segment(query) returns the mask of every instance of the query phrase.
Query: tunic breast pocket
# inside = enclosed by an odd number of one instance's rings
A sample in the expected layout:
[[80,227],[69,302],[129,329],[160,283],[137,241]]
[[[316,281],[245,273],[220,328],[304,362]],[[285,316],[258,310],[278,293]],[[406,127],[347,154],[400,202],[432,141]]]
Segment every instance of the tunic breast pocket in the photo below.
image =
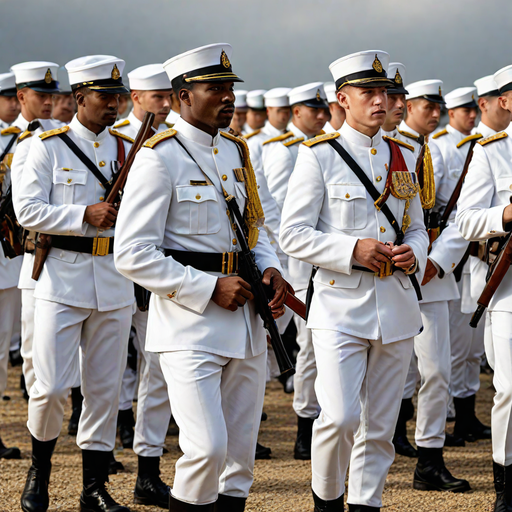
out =
[[366,188],[360,183],[341,183],[339,184],[328,184],[329,209],[333,212],[333,225],[341,230],[348,229],[362,229],[366,227],[367,223],[367,213]]
[[179,234],[188,234],[192,235],[201,234],[214,234],[218,232],[221,226],[220,215],[220,208],[218,203],[217,192],[213,186],[199,186],[184,185],[176,187],[176,192],[177,202],[174,206],[174,212],[172,224],[172,231]]
[[87,170],[58,168],[53,170],[53,201],[58,204],[74,204],[78,201],[82,200],[85,204],[86,197],[85,188],[87,181]]

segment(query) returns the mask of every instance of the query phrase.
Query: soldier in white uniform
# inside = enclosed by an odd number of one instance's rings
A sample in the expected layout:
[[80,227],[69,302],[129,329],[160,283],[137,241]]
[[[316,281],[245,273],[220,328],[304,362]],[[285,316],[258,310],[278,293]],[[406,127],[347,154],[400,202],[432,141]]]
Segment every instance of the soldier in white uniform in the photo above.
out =
[[[496,237],[503,237],[510,234],[512,219],[512,207],[510,203],[512,181],[511,177],[512,141],[506,130],[479,141],[474,149],[474,154],[462,190],[458,203],[456,220],[462,234],[469,241],[484,241]],[[490,340],[494,354],[494,377],[493,381],[496,391],[492,413],[492,434],[494,481],[496,493],[495,512],[504,512],[512,510],[512,377],[512,368],[510,355],[512,346],[512,273],[509,269],[489,304],[488,312],[492,333]],[[498,71],[494,76],[500,95],[499,101],[502,108],[512,112],[512,66],[508,66]]]
[[[133,442],[133,448],[138,457],[138,474],[134,494],[134,502],[167,508],[169,499],[169,487],[160,480],[159,462],[162,455],[171,414],[167,387],[157,354],[147,351],[145,347],[148,313],[137,308],[133,318],[133,324],[136,330],[138,342],[136,346],[140,358],[138,371],[139,377],[136,381],[138,385],[137,417]],[[134,108],[126,120],[113,127],[118,131],[134,139],[140,129],[145,112],[155,112],[154,133],[161,133],[169,128],[165,120],[168,115],[171,102],[172,86],[162,64],[150,64],[138,68],[127,74]],[[134,388],[122,389],[121,396],[127,394],[129,409],[120,410],[118,422],[123,421],[122,416],[126,411],[134,417],[131,409],[134,396]]]
[[265,124],[267,117],[265,105],[264,95],[267,91],[263,89],[249,91],[246,95],[247,110],[246,117],[246,121],[242,129],[242,134],[245,136],[249,136],[255,132],[258,133]]
[[343,124],[345,120],[345,112],[337,100],[336,91],[336,87],[334,82],[328,82],[324,84],[324,88],[328,103],[331,116],[331,119],[325,124],[324,129],[325,133],[330,133],[335,132],[339,130]]
[[115,270],[113,258],[113,225],[118,214],[113,205],[105,202],[108,184],[131,147],[130,138],[107,129],[116,121],[119,95],[126,91],[121,76],[125,62],[115,57],[99,55],[75,59],[66,65],[78,105],[78,114],[68,126],[47,132],[33,138],[17,193],[18,198],[16,212],[22,227],[51,235],[51,246],[34,291],[35,302],[33,360],[36,379],[30,391],[28,425],[32,440],[32,463],[21,500],[24,512],[46,511],[49,503],[48,490],[52,455],[62,424],[64,406],[70,389],[80,373],[84,402],[76,441],[82,451],[83,469],[83,489],[80,499],[81,510],[89,512],[124,512],[129,510],[115,503],[106,490],[109,460],[115,443],[115,429],[121,378],[126,362],[128,340],[134,301],[133,284]]
[[181,104],[181,117],[173,128],[150,139],[138,154],[128,180],[118,218],[115,251],[116,264],[120,272],[152,292],[147,331],[147,350],[158,353],[168,388],[172,411],[180,430],[180,446],[184,453],[176,465],[176,473],[170,499],[170,511],[243,511],[252,480],[255,451],[264,395],[266,371],[266,337],[261,320],[256,313],[249,284],[236,274],[239,246],[227,208],[224,192],[235,197],[240,207],[245,207],[249,240],[265,282],[273,284],[276,294],[270,304],[275,317],[282,315],[286,283],[279,274],[280,265],[264,230],[257,227],[263,222],[256,184],[245,141],[226,132],[234,112],[233,83],[240,81],[230,64],[231,46],[224,42],[195,49],[170,59],[164,65]]
[[[413,338],[421,329],[422,324],[415,291],[410,276],[425,267],[428,241],[424,228],[420,203],[417,193],[412,152],[400,143],[389,139],[383,140],[380,128],[386,117],[386,88],[394,84],[386,75],[389,55],[377,49],[350,55],[331,63],[330,68],[338,90],[338,99],[348,115],[339,133],[326,134],[301,144],[284,205],[280,238],[282,248],[289,255],[319,267],[314,279],[314,291],[307,325],[312,331],[318,373],[316,388],[321,412],[313,427],[312,461],[312,488],[316,512],[342,512],[347,468],[351,462],[348,497],[349,510],[354,512],[380,510],[382,493],[387,473],[394,458],[392,439],[413,346]],[[376,209],[367,185],[386,204],[385,211]],[[389,194],[391,177],[402,184],[400,196],[395,189]],[[354,159],[352,169],[344,158]],[[345,149],[349,156],[337,154]]]
[[20,105],[17,96],[17,92],[14,73],[12,72],[0,74],[0,129],[4,129],[9,127],[12,124],[19,114],[20,110]]

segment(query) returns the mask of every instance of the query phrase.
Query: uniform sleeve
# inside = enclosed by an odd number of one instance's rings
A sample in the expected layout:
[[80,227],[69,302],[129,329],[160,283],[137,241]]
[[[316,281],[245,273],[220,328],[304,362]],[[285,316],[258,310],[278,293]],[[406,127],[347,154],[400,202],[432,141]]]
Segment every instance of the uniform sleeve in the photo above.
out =
[[13,203],[16,214],[18,216],[17,210],[18,206],[18,197],[22,179],[22,171],[27,159],[31,144],[33,139],[30,137],[17,145],[13,158],[11,168],[12,189],[13,197]]
[[[170,172],[156,151],[148,148],[142,148],[136,157],[128,178],[117,220],[114,248],[114,258],[117,270],[126,277],[161,297],[171,300],[202,315],[209,302],[216,286],[218,278],[189,266],[181,265],[171,257],[167,257],[158,249],[163,245],[171,201],[173,200],[173,188]],[[261,261],[265,262],[265,256],[261,253]]]
[[294,167],[291,151],[285,146],[279,142],[275,142],[264,152],[263,170],[271,196],[273,197],[279,210],[281,211],[287,194],[289,179]]
[[459,231],[458,226],[453,222],[449,222],[439,237],[434,241],[429,258],[439,265],[446,274],[453,272],[465,253],[469,244],[469,242],[463,238]]
[[86,231],[88,224],[84,222],[84,215],[87,206],[70,204],[60,205],[50,205],[50,199],[53,183],[53,167],[51,159],[44,142],[38,137],[32,141],[25,164],[22,170],[22,176],[19,182],[17,194],[17,206],[16,213],[19,221],[23,228],[53,235],[66,235],[83,236]]
[[491,206],[495,193],[495,182],[486,150],[481,145],[477,144],[474,149],[473,157],[461,191],[457,207],[456,222],[462,235],[466,240],[477,241],[486,240],[493,237],[506,235],[503,224],[503,212],[507,205]]

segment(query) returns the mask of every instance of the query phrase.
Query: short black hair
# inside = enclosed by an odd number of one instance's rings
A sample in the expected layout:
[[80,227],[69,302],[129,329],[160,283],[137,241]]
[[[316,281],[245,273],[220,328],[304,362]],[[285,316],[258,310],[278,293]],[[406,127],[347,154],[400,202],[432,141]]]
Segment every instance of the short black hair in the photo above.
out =
[[179,100],[179,94],[180,90],[184,89],[189,91],[193,89],[193,83],[187,82],[185,82],[180,84],[178,83],[173,84],[173,92]]
[[76,89],[72,92],[75,100],[77,100],[77,93],[81,93],[85,96],[91,93],[91,89],[88,87],[82,87],[77,89]]

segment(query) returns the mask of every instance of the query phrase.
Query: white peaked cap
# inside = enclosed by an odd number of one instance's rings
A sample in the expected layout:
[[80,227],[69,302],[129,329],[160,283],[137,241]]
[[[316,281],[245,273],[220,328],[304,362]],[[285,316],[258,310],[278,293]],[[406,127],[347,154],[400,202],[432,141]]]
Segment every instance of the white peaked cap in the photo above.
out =
[[338,102],[336,94],[336,86],[334,82],[328,82],[324,83],[324,88],[326,95],[328,103],[336,103]]
[[254,109],[264,109],[265,107],[264,98],[264,94],[268,91],[261,89],[257,90],[253,90],[248,92],[246,97],[247,107]]
[[307,84],[292,89],[288,94],[290,106],[299,103],[303,103],[308,106],[316,108],[323,108],[328,107],[327,101],[323,84],[322,82],[315,82]]
[[494,75],[488,75],[476,80],[475,80],[474,84],[477,89],[477,93],[479,97],[483,96],[490,95],[498,96],[499,94],[498,86],[494,79]]
[[407,100],[418,98],[423,98],[433,102],[444,104],[444,100],[442,96],[442,91],[443,81],[436,79],[430,79],[415,82],[408,84],[406,88],[408,92],[406,96]]
[[37,91],[51,93],[58,92],[58,64],[53,62],[39,61],[31,61],[17,64],[11,67],[11,71],[14,73],[16,85],[18,89],[28,87]]
[[476,107],[475,96],[477,92],[476,87],[461,87],[463,88],[458,88],[445,95],[446,107],[447,109],[451,109],[461,107]]
[[235,97],[235,108],[246,108],[248,107],[247,103],[246,98],[248,91],[246,90],[236,90],[234,91]]
[[280,87],[278,88],[274,88],[268,91],[264,94],[265,106],[268,107],[286,107],[290,106],[288,94],[293,89],[286,87]]
[[404,64],[397,62],[393,62],[389,64],[388,71],[388,78],[394,82],[394,86],[393,86],[388,90],[388,94],[406,94],[409,92],[404,88],[405,77],[405,73],[406,69]]
[[512,90],[512,64],[501,69],[494,74],[494,79],[496,83],[501,94],[509,90]]
[[129,85],[131,90],[149,91],[153,90],[168,90],[172,89],[172,86],[168,76],[163,67],[163,64],[149,64],[137,68],[128,73],[127,76],[129,80]]
[[0,95],[15,96],[16,94],[16,87],[15,76],[13,72],[0,74]]

